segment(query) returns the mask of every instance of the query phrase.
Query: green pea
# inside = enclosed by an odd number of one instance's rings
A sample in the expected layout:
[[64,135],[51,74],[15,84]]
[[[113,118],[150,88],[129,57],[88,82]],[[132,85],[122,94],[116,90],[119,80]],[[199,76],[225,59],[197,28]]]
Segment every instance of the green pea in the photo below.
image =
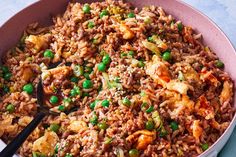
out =
[[3,76],[5,80],[10,80],[10,79],[12,75],[11,73],[5,73]]
[[51,124],[49,128],[51,129],[49,130],[56,132],[57,133],[59,131],[60,127],[60,125],[54,123],[52,124]]
[[8,93],[10,91],[9,87],[4,85],[3,87],[3,91],[6,93]]
[[182,23],[178,23],[177,26],[179,32],[181,32],[183,28],[183,27]]
[[210,146],[206,143],[204,144],[202,144],[201,147],[203,151],[207,150],[209,147]]
[[88,4],[85,4],[82,9],[84,13],[90,13],[91,8],[90,7]]
[[84,73],[84,77],[88,80],[90,79],[90,74],[88,73]]
[[72,76],[70,80],[72,80],[70,81],[76,83],[80,80],[76,77],[74,76],[73,77]]
[[33,85],[30,83],[23,86],[23,91],[27,92],[28,94],[32,94],[34,89]]
[[91,67],[87,67],[86,65],[85,70],[86,72],[90,74],[93,70],[93,68]]
[[108,128],[108,125],[104,122],[100,122],[102,123],[98,123],[98,127],[102,130],[103,129],[104,130]]
[[44,57],[51,58],[51,59],[54,58],[54,55],[52,51],[50,50],[46,50],[44,53]]
[[104,72],[106,69],[106,65],[105,64],[101,62],[101,63],[98,64],[98,70],[102,72]]
[[138,67],[140,67],[140,68],[145,66],[144,62],[143,61],[139,61],[138,63]]
[[168,133],[162,126],[162,130],[161,128],[159,135],[160,137],[164,137],[169,134]]
[[171,53],[169,51],[165,51],[167,52],[164,52],[162,56],[163,60],[168,61],[170,61],[172,57],[171,58]]
[[105,65],[109,64],[111,61],[111,60],[110,56],[107,54],[103,56],[102,61]]
[[151,121],[147,121],[145,125],[145,128],[148,130],[153,130],[154,129],[154,125],[153,121],[149,120]]
[[124,105],[128,107],[131,105],[131,102],[128,98],[124,98],[122,101],[123,105]]
[[95,101],[91,103],[90,106],[90,107],[93,111],[96,105],[96,101]]
[[45,157],[47,156],[39,152],[32,152],[32,157]]
[[9,73],[9,68],[6,66],[1,66],[2,72],[5,73]]
[[82,94],[79,88],[78,87],[74,87],[70,92],[70,94],[72,97],[77,95],[81,95]]
[[9,103],[6,107],[6,109],[9,113],[13,113],[15,110],[15,109],[14,105],[10,104]]
[[87,78],[83,83],[83,88],[85,89],[89,89],[93,87],[93,84],[91,80],[87,80]]
[[178,129],[179,127],[178,128],[178,123],[174,121],[173,120],[170,124],[171,129],[174,131]]
[[72,102],[71,98],[64,98],[63,101],[65,103],[71,103]]
[[109,15],[109,12],[106,10],[102,10],[102,12],[100,14],[100,18],[104,17],[105,16]]
[[89,96],[89,93],[84,92],[82,95],[84,97]]
[[104,107],[109,107],[110,103],[109,104],[109,100],[106,99],[102,101],[101,105]]
[[58,103],[58,99],[59,101],[58,97],[53,95],[54,96],[51,96],[49,101],[50,101],[51,104],[55,104]]
[[139,155],[139,151],[136,149],[132,149],[130,150],[129,151],[129,157],[138,157]]
[[73,155],[69,153],[66,153],[65,157],[73,157]]
[[224,63],[222,61],[218,60],[217,60],[215,64],[216,67],[219,68],[223,68],[224,67]]
[[154,42],[154,40],[152,36],[151,36],[149,37],[148,38],[149,43],[150,42]]
[[88,28],[90,28],[90,29],[94,27],[95,26],[94,22],[90,22],[92,21],[88,22]]
[[59,107],[58,105],[58,110],[61,111],[65,111],[65,106],[64,105],[60,105]]
[[132,50],[128,52],[128,55],[132,56],[133,58],[134,54],[134,50],[133,52]]
[[154,110],[154,106],[151,105],[146,111],[146,113],[150,113]]
[[90,120],[90,122],[92,125],[96,125],[98,121],[98,117],[95,115],[94,114]]
[[136,15],[132,12],[131,12],[126,16],[129,18],[134,18],[135,16]]

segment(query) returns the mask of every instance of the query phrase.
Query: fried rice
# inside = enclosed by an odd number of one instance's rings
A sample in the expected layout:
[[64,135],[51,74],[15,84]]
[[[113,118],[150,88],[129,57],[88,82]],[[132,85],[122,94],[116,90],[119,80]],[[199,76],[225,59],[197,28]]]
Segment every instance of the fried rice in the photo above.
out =
[[[160,6],[149,6],[141,8],[135,8],[131,4],[120,1],[108,1],[83,4],[70,1],[64,14],[53,17],[53,25],[44,28],[37,23],[29,25],[16,47],[8,51],[2,60],[3,64],[0,70],[1,99],[0,104],[0,136],[2,140],[8,143],[31,121],[38,111],[36,96],[36,87],[41,75],[47,92],[50,96],[48,103],[52,110],[61,112],[59,116],[48,115],[25,141],[18,152],[22,156],[32,156],[37,157],[48,156],[67,157],[110,156],[119,157],[128,156],[133,157],[197,156],[209,148],[222,134],[230,123],[234,115],[234,109],[232,104],[233,90],[233,83],[228,73],[223,71],[224,65],[210,48],[202,44],[202,35],[195,32],[191,26],[186,26],[172,16],[165,13]],[[66,115],[63,111],[72,106],[76,106],[77,110]],[[56,69],[48,69],[51,63],[62,62]],[[70,63],[69,67],[66,63]]]

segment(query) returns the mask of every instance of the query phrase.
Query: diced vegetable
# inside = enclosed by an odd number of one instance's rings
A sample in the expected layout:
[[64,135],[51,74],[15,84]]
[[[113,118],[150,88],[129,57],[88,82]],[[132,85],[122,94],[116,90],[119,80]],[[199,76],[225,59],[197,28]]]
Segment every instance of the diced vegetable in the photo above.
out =
[[64,105],[60,105],[59,107],[58,105],[58,110],[61,111],[65,111],[65,106]]
[[102,72],[104,72],[106,69],[106,65],[102,62],[98,64],[98,70]]
[[157,45],[153,43],[146,41],[142,41],[142,43],[146,49],[150,50],[151,51],[157,55],[160,56],[160,51]]
[[91,80],[85,80],[83,83],[83,87],[84,89],[88,89],[93,87],[93,84]]
[[94,22],[90,21],[89,23],[88,21],[88,28],[90,28],[90,29],[94,27],[95,26]]
[[90,74],[93,70],[93,68],[91,67],[86,66],[84,70],[86,72]]
[[90,108],[93,110],[94,109],[96,105],[99,100],[96,100],[90,104]]
[[223,68],[224,67],[224,63],[222,61],[218,60],[217,60],[215,64],[216,67],[219,68]]
[[1,69],[3,73],[8,73],[9,72],[9,68],[6,66],[1,66]]
[[55,124],[54,123],[50,125],[50,130],[53,131],[57,133],[59,131],[60,127],[60,125],[56,124]]
[[50,101],[51,104],[57,104],[59,100],[58,97],[53,95],[54,96],[51,96],[49,101]]
[[101,105],[104,107],[109,107],[110,103],[109,100],[106,99],[102,101]]
[[90,74],[88,73],[84,73],[84,77],[88,80],[90,79]]
[[132,149],[130,150],[129,151],[129,157],[138,157],[139,155],[139,151],[136,149]]
[[102,17],[109,15],[109,12],[106,10],[102,10],[102,12],[100,14],[100,18],[104,18]]
[[106,122],[100,122],[102,123],[98,123],[98,126],[99,128],[104,130],[108,128],[108,124],[107,126]]
[[113,140],[113,138],[110,138],[108,136],[104,142],[104,144],[111,144]]
[[160,137],[164,137],[169,134],[168,133],[165,129],[166,128],[162,127],[159,134]]
[[120,24],[120,27],[119,28],[123,35],[123,38],[126,39],[132,39],[134,37],[134,33],[133,32],[129,27],[124,24]]
[[82,94],[79,88],[80,87],[74,86],[74,87],[70,92],[71,97],[72,96],[81,95]]
[[182,71],[179,71],[178,74],[178,80],[183,81],[185,80],[184,73],[183,75]]
[[183,29],[183,24],[181,22],[177,24],[178,31],[181,32]]
[[45,157],[47,156],[39,152],[32,152],[32,157]]
[[171,130],[172,129],[174,131],[178,129],[179,127],[177,122],[173,121],[170,123]]
[[201,145],[202,150],[204,151],[208,149],[209,147],[210,146],[206,143],[205,143]]
[[122,101],[123,105],[124,105],[128,107],[131,105],[131,102],[128,98],[124,98]]
[[152,118],[154,122],[156,130],[157,128],[158,130],[161,126],[162,128],[162,122],[159,114],[158,111],[154,111],[152,114]]
[[103,56],[102,62],[106,65],[110,63],[111,59],[109,55],[107,54]]
[[163,60],[168,61],[170,61],[172,57],[171,58],[171,53],[169,51],[165,51],[162,56]]
[[23,91],[27,92],[28,94],[32,94],[34,89],[33,85],[30,83],[23,86]]
[[79,78],[74,76],[72,77],[71,77],[70,81],[71,79],[71,82],[77,83],[79,79],[77,79]]
[[133,57],[134,55],[134,51],[129,51],[128,54],[129,55]]
[[83,67],[79,65],[76,65],[72,67],[74,75],[77,77],[82,76],[84,72]]
[[138,61],[138,67],[140,67],[140,68],[145,66],[144,62],[142,61]]
[[131,12],[126,16],[129,18],[134,18],[135,16],[136,15],[132,12]]
[[153,130],[154,128],[154,124],[152,120],[150,120],[146,122],[145,127],[147,130]]
[[12,74],[8,72],[9,73],[5,73],[3,76],[4,79],[6,80],[10,80],[11,76],[12,76]]
[[146,113],[150,113],[154,110],[154,106],[152,104],[146,111]]
[[85,4],[82,9],[84,13],[88,13],[86,14],[90,13],[91,8],[90,7],[88,4]]
[[15,108],[13,104],[9,104],[6,106],[6,110],[10,113],[13,113],[15,110]]
[[153,41],[158,45],[156,46],[162,50],[162,51],[166,51],[168,48],[167,44],[161,40],[161,38],[157,35],[153,35],[152,37]]
[[91,117],[90,122],[92,125],[96,125],[98,121],[98,119],[97,114],[96,116],[95,114]]
[[66,153],[65,157],[73,157],[73,155],[69,153]]
[[44,57],[50,58],[53,59],[54,57],[54,55],[52,51],[50,50],[46,50],[44,53]]

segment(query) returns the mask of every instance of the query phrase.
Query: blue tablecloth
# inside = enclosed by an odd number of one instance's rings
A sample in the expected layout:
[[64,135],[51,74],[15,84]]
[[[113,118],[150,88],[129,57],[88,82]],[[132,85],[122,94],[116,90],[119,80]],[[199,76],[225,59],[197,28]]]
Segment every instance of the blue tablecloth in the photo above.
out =
[[[185,2],[191,5],[199,10],[205,14],[213,20],[225,33],[230,39],[234,46],[236,47],[236,37],[235,39],[236,31],[236,0],[182,0]],[[13,15],[20,10],[37,0],[0,0],[0,26]],[[229,140],[221,152],[220,151],[219,157],[235,157],[236,155],[236,129],[235,127],[234,131]]]

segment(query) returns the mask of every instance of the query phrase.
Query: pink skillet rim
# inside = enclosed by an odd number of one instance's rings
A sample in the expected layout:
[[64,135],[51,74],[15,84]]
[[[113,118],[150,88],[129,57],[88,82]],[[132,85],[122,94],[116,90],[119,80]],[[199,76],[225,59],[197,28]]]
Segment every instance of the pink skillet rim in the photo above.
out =
[[[144,1],[136,0],[130,0],[130,2],[136,6],[159,5],[163,7],[166,12],[181,20],[185,25],[190,25],[199,32],[203,33],[204,40],[204,44],[210,46],[212,50],[216,52],[216,53],[225,64],[225,70],[230,73],[233,80],[236,80],[236,71],[234,72],[233,68],[236,67],[236,63],[233,62],[236,60],[236,53],[234,48],[229,40],[226,36],[215,23],[211,21],[208,17],[200,12],[189,5],[179,0],[148,0]],[[4,52],[16,43],[19,39],[22,32],[27,25],[33,22],[38,21],[43,24],[46,25],[50,24],[51,17],[63,12],[68,1],[66,0],[42,0],[32,4],[13,16],[5,23],[0,27],[0,57],[2,57],[3,52]],[[220,138],[206,151],[198,157],[216,157],[219,152],[225,144],[231,135],[236,123],[236,114],[233,119],[229,126]],[[81,0],[80,3],[91,2],[95,0]],[[236,97],[234,94],[234,103],[236,99]],[[234,106],[236,107],[235,103]]]

